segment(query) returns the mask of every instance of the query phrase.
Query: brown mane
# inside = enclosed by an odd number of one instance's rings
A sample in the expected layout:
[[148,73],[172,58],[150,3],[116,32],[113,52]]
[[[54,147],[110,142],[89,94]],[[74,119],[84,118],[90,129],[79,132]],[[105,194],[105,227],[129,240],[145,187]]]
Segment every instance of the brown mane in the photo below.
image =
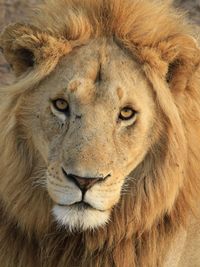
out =
[[[52,220],[50,213],[51,202],[45,190],[35,184],[36,178],[44,175],[44,170],[38,155],[28,137],[24,136],[23,125],[16,125],[15,116],[20,120],[21,114],[16,114],[17,107],[20,103],[20,98],[23,94],[51,72],[56,65],[59,57],[52,57],[48,63],[48,67],[41,73],[42,65],[30,73],[19,78],[16,83],[8,88],[2,88],[0,95],[2,103],[0,109],[0,163],[0,194],[1,206],[0,229],[1,233],[0,240],[0,262],[4,263],[3,267],[25,266],[29,267],[38,266],[53,267],[74,266],[85,266],[150,267],[161,266],[167,248],[176,232],[187,224],[187,219],[190,213],[195,209],[200,190],[199,172],[200,150],[199,134],[200,100],[200,51],[192,36],[192,32],[185,22],[181,14],[170,7],[157,1],[138,0],[59,0],[49,0],[43,5],[36,9],[30,24],[42,29],[40,35],[47,34],[69,44],[73,48],[82,45],[92,38],[113,38],[123,49],[127,49],[131,56],[140,63],[155,93],[155,98],[162,110],[166,130],[154,133],[160,136],[160,141],[151,148],[144,161],[130,174],[133,179],[127,180],[128,193],[122,195],[120,203],[113,210],[111,221],[106,227],[90,232],[70,234],[64,229],[58,229]],[[56,50],[62,55],[69,51],[63,47]],[[8,250],[13,252],[13,262],[7,254]],[[169,84],[170,90],[167,85],[166,76]],[[12,53],[11,49],[6,53]]]

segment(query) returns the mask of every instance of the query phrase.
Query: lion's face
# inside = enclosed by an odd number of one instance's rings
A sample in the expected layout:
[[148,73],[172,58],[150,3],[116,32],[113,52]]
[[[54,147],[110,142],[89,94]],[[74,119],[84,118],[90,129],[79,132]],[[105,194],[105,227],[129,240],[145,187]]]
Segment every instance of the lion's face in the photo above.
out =
[[83,230],[100,226],[108,222],[113,207],[119,202],[127,177],[131,172],[144,158],[148,150],[154,141],[153,134],[156,111],[156,107],[150,86],[136,63],[113,42],[101,43],[94,41],[87,45],[76,49],[62,59],[55,71],[24,99],[24,108],[29,132],[35,145],[46,163],[46,183],[49,196],[54,202],[53,213],[57,220],[71,229],[79,229]]

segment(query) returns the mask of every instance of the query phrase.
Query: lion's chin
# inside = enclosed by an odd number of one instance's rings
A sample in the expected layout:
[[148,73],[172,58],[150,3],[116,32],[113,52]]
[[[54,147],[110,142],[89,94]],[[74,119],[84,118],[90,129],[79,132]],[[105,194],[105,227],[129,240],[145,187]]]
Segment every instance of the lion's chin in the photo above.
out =
[[55,205],[53,209],[53,214],[59,224],[66,227],[67,228],[71,231],[80,231],[91,230],[99,227],[103,227],[109,220],[111,211],[110,210],[102,211],[91,209],[84,208],[80,209],[80,207],[72,206],[63,206]]

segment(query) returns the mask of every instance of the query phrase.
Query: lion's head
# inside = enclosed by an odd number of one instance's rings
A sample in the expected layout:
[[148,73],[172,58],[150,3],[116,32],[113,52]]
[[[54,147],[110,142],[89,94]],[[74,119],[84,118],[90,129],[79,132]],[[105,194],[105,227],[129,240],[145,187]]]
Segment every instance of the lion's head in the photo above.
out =
[[[76,13],[73,1],[68,3],[64,21],[55,16],[53,10],[58,10],[58,5],[53,0],[46,9],[41,9],[40,14],[33,22],[34,26],[19,24],[8,27],[1,37],[1,43],[6,57],[19,77],[17,83],[10,92],[10,102],[4,106],[4,110],[12,107],[13,116],[8,128],[17,130],[17,146],[22,156],[26,158],[21,149],[21,144],[26,143],[26,149],[32,152],[34,160],[44,172],[33,179],[44,185],[52,202],[51,208],[57,221],[71,229],[85,230],[102,226],[112,220],[112,211],[129,198],[129,204],[134,210],[135,222],[143,220],[144,225],[151,225],[161,214],[170,213],[182,187],[185,175],[186,135],[177,101],[178,88],[180,92],[184,91],[187,83],[199,59],[196,56],[197,47],[192,38],[182,33],[182,28],[173,29],[174,18],[179,19],[174,13],[165,24],[166,16],[162,16],[153,32],[152,25],[144,19],[145,12],[156,4],[145,0],[141,10],[140,3],[128,1],[108,1],[103,7],[94,0],[92,10],[89,1],[80,4],[80,12]],[[155,20],[160,11],[164,12],[162,4],[159,10],[158,6],[149,19]],[[61,14],[62,6],[66,1],[59,5]],[[162,26],[168,23],[168,29]],[[158,202],[162,199],[162,205]]]
[[118,203],[127,177],[133,169],[141,163],[153,144],[158,141],[158,132],[161,127],[157,123],[160,119],[158,107],[155,102],[155,97],[149,83],[136,62],[130,59],[127,53],[122,50],[111,40],[102,41],[98,40],[90,42],[86,45],[75,50],[62,58],[54,72],[34,90],[23,97],[19,110],[22,118],[26,133],[33,142],[46,165],[47,170],[45,178],[49,195],[55,203],[53,210],[56,217],[61,223],[72,228],[93,228],[105,224],[109,219],[112,208]]

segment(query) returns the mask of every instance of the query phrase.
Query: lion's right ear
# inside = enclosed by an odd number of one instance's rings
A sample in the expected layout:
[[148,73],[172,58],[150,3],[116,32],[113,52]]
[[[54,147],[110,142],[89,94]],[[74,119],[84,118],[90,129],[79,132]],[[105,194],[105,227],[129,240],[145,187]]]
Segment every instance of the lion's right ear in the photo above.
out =
[[43,32],[37,28],[31,25],[23,24],[15,24],[7,27],[1,35],[0,38],[0,47],[6,59],[11,66],[14,70],[15,74],[18,76],[29,70],[38,66],[41,66],[46,63],[51,64],[51,62],[56,61],[63,55],[71,51],[71,47],[69,42],[57,38],[45,32]]
[[198,43],[192,36],[186,35],[177,35],[172,38],[159,44],[159,48],[161,52],[162,57],[167,64],[168,68],[166,70],[165,77],[168,84],[171,89],[177,92],[180,91],[184,91],[186,88],[188,83],[196,72],[199,67],[200,61],[200,48]]

